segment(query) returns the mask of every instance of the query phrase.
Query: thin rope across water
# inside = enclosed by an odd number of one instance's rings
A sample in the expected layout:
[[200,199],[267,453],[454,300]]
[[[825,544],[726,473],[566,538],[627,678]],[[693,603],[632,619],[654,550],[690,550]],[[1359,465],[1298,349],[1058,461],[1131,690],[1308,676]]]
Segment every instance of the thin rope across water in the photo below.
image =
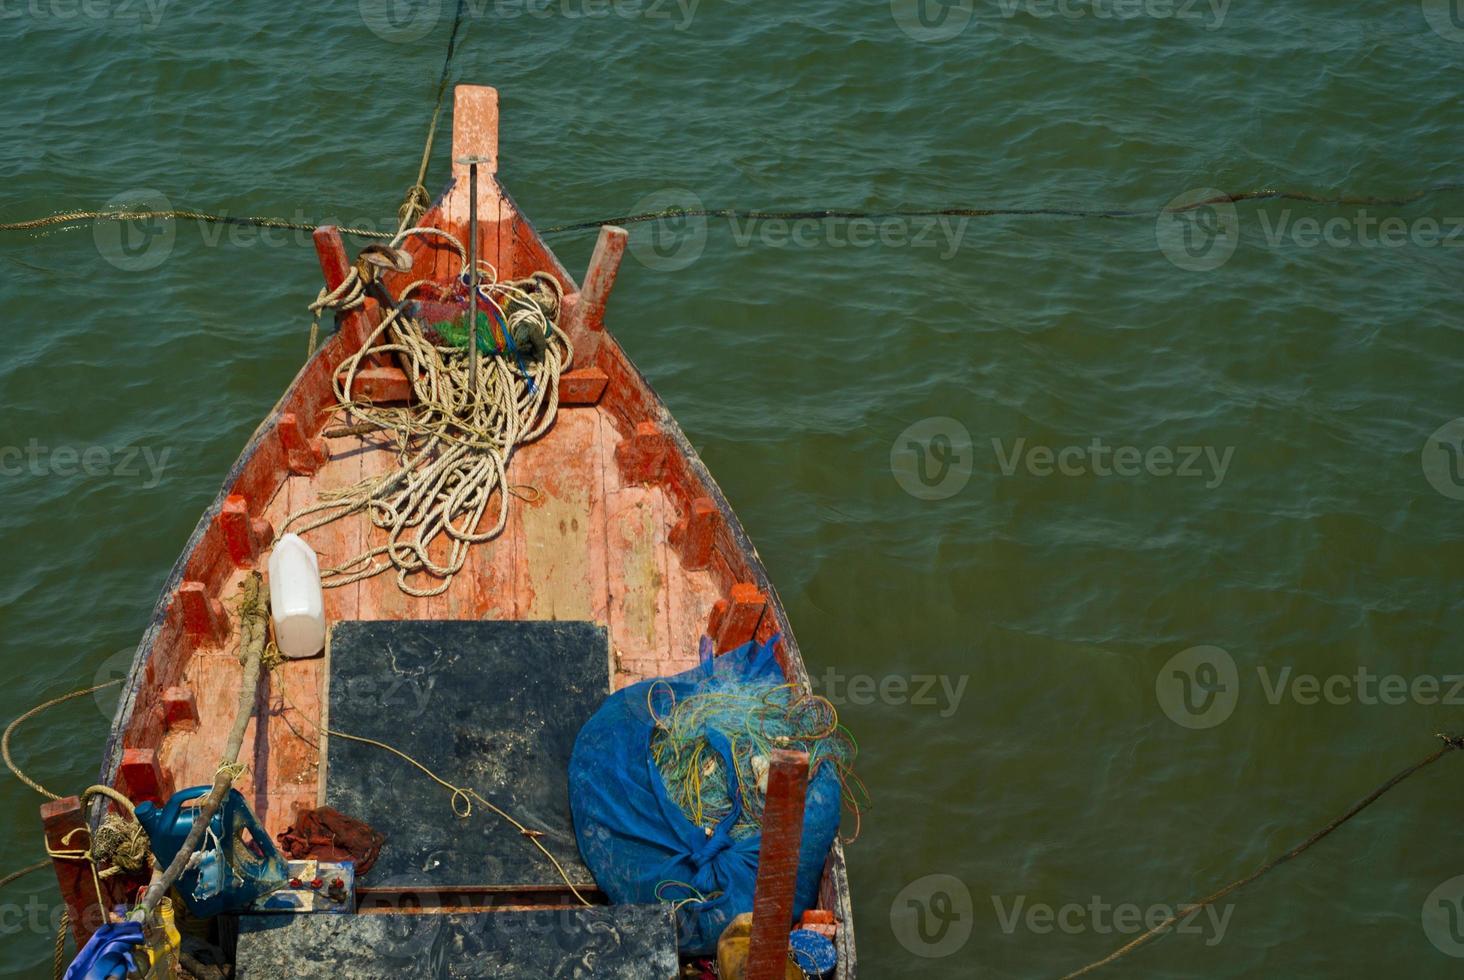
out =
[[[1434,195],[1464,190],[1464,182],[1442,182],[1409,194],[1390,196],[1358,195],[1332,195],[1306,191],[1265,188],[1236,192],[1223,192],[1204,199],[1158,208],[1132,208],[1041,206],[1025,207],[991,206],[951,206],[927,208],[859,209],[828,208],[786,209],[688,208],[673,207],[548,226],[540,230],[545,235],[565,234],[596,229],[605,225],[625,226],[671,218],[719,218],[743,221],[774,220],[913,218],[938,217],[995,218],[999,217],[1094,219],[1156,218],[1165,213],[1182,213],[1226,203],[1235,204],[1253,201],[1280,200],[1334,207],[1405,207]],[[188,210],[140,211],[123,209],[106,211],[79,210],[26,220],[0,223],[0,231],[36,230],[57,225],[74,225],[87,220],[127,221],[154,218],[183,218],[208,223],[308,231],[313,231],[318,225],[262,216],[233,216]],[[404,224],[420,218],[430,204],[422,170],[398,212]],[[341,233],[376,240],[390,240],[393,233],[345,226]],[[442,102],[438,100],[423,159],[428,161]]]
[[415,182],[408,190],[405,198],[398,211],[399,224],[398,229],[399,234],[419,220],[432,205],[432,197],[425,185],[432,150],[450,78],[450,68],[456,53],[458,40],[467,13],[467,0],[458,0],[454,19],[436,91],[434,107],[427,133],[423,152]]
[[1061,980],[1073,980],[1105,967],[1166,933],[1182,918],[1193,915],[1263,876],[1280,865],[1300,855],[1371,805],[1390,790],[1416,773],[1436,762],[1449,752],[1464,748],[1464,737],[1437,734],[1443,745],[1419,761],[1394,775],[1344,813],[1291,849],[1267,862],[1256,870],[1192,904],[1180,906],[1179,911],[1105,957],[1064,976]]
[[[261,216],[235,216],[187,210],[135,210],[126,208],[110,210],[74,210],[43,217],[14,222],[0,222],[0,231],[37,230],[58,225],[75,225],[84,221],[131,221],[155,219],[194,220],[205,223],[314,232],[319,225]],[[391,239],[393,233],[353,227],[341,227],[342,234],[374,239]]]

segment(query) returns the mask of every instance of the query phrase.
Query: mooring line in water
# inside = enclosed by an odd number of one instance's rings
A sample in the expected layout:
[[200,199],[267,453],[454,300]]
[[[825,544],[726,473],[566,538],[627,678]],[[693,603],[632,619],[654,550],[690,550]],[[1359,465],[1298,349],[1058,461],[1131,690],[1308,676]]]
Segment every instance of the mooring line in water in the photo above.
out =
[[19,869],[0,878],[0,889],[19,879],[27,875],[51,866],[52,862],[50,859],[44,859],[32,865]]
[[655,211],[621,215],[598,220],[551,226],[542,230],[545,235],[594,229],[606,224],[626,225],[677,217],[707,217],[749,221],[762,220],[857,219],[897,217],[1031,217],[1110,218],[1156,217],[1166,213],[1182,213],[1223,203],[1238,203],[1256,200],[1288,200],[1334,206],[1402,207],[1434,194],[1464,190],[1464,182],[1450,182],[1435,185],[1407,196],[1390,198],[1350,195],[1328,196],[1308,192],[1267,189],[1219,194],[1184,204],[1154,209],[1028,207],[997,207],[983,208],[961,207],[873,210],[845,209],[771,210],[666,208]]
[[450,68],[456,52],[460,30],[464,22],[467,5],[466,0],[458,0],[455,17],[436,91],[434,107],[416,180],[408,190],[405,198],[398,211],[398,234],[411,226],[430,209],[432,202],[431,194],[425,186],[434,141],[449,82]]
[[[260,216],[232,216],[188,210],[137,210],[124,208],[104,211],[90,210],[76,210],[45,217],[16,222],[0,222],[0,231],[34,230],[60,225],[74,224],[81,221],[125,221],[155,219],[186,219],[206,223],[314,232],[318,225]],[[375,239],[391,239],[392,233],[352,227],[341,227],[342,234]]]
[[59,795],[50,791],[26,775],[13,760],[10,749],[10,741],[15,730],[27,720],[58,704],[122,683],[122,677],[86,688],[78,690],[47,701],[32,708],[11,722],[0,737],[0,755],[13,775],[36,792],[52,801],[60,799]]
[[1445,744],[1421,760],[1396,774],[1336,819],[1295,847],[1263,865],[1251,873],[1233,882],[1195,903],[1179,907],[1178,911],[1159,924],[1102,959],[1093,962],[1076,971],[1064,975],[1060,980],[1072,980],[1108,965],[1148,943],[1170,929],[1182,918],[1192,915],[1256,880],[1280,865],[1301,854],[1350,820],[1390,790],[1414,774],[1437,761],[1453,749],[1464,749],[1464,736],[1453,736],[1440,733],[1436,735]]
[[[1310,192],[1266,189],[1221,194],[1187,203],[1155,209],[1133,208],[1021,207],[957,207],[898,209],[805,209],[667,208],[544,227],[542,234],[551,235],[593,230],[603,226],[638,224],[670,218],[716,218],[741,221],[955,217],[1040,217],[1088,219],[1156,218],[1165,213],[1178,214],[1220,204],[1267,200],[1285,200],[1337,207],[1404,207],[1433,195],[1464,190],[1464,182],[1445,182],[1399,198],[1358,195],[1327,196]],[[235,216],[190,210],[124,210],[77,210],[21,221],[0,223],[0,231],[26,231],[87,221],[122,221],[152,219],[187,219],[205,223],[313,232],[319,225],[264,216]],[[417,218],[427,210],[421,195],[427,193],[420,180],[409,190],[398,216],[406,215],[408,207]],[[343,234],[375,240],[390,240],[395,234],[358,227],[339,227]],[[435,133],[439,102],[431,124],[424,159],[430,161],[430,149]]]

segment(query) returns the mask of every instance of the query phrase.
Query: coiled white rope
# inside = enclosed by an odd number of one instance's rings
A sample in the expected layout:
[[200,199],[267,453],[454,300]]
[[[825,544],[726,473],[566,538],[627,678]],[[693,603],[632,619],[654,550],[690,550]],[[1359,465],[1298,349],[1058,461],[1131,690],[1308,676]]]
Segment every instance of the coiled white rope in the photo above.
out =
[[[398,465],[352,486],[324,491],[317,503],[298,509],[278,528],[281,535],[305,518],[311,518],[296,530],[301,534],[363,511],[375,527],[386,530],[386,541],[321,570],[323,586],[340,587],[395,568],[400,590],[421,598],[444,593],[465,564],[470,548],[495,538],[506,527],[511,489],[506,483],[506,470],[515,448],[542,436],[555,422],[559,399],[559,378],[572,362],[573,346],[548,313],[562,309],[562,294],[557,279],[541,274],[519,281],[499,282],[493,264],[481,260],[480,306],[492,308],[510,329],[532,320],[548,339],[542,358],[481,357],[476,390],[470,390],[468,353],[431,335],[425,324],[397,310],[389,311],[362,346],[340,366],[333,381],[337,402],[347,413],[393,434]],[[396,358],[413,385],[414,403],[407,407],[384,407],[351,401],[349,392],[363,360],[374,355]],[[440,236],[466,261],[462,243],[437,227],[413,227],[395,236],[393,247],[411,236]],[[317,299],[320,308],[355,301],[361,287],[342,287]],[[398,299],[403,302],[436,283],[427,278],[408,284]],[[443,581],[421,589],[408,583],[408,576],[422,571]],[[439,537],[450,541],[445,560],[435,561],[429,550]],[[543,305],[529,294],[547,290],[555,295]],[[485,530],[478,529],[491,505],[496,510]]]

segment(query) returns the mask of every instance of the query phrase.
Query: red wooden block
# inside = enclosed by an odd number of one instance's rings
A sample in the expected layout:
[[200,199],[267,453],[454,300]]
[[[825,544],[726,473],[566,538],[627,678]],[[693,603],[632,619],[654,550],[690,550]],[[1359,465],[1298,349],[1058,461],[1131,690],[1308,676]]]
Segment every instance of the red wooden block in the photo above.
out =
[[486,86],[461,84],[454,87],[453,133],[452,141],[453,175],[455,179],[466,179],[470,167],[457,161],[467,157],[475,156],[488,159],[479,165],[480,178],[497,173],[499,146],[499,96],[496,89]]
[[806,752],[777,749],[771,755],[755,892],[746,980],[784,980],[788,960],[789,934],[793,923],[799,852],[802,836],[809,760]]
[[605,224],[601,229],[580,291],[569,299],[564,330],[575,346],[577,358],[594,365],[604,328],[605,310],[618,273],[628,239],[628,232],[623,228]]
[[698,497],[691,501],[688,515],[673,528],[671,535],[671,543],[679,548],[683,567],[690,570],[698,570],[706,568],[710,562],[716,534],[722,523],[722,515],[712,498]]
[[[352,379],[351,398],[356,401],[378,404],[410,401],[413,393],[411,382],[401,368],[389,366],[360,368]],[[561,394],[563,382],[561,377]]]
[[172,795],[171,780],[159,763],[155,749],[149,748],[124,748],[118,776],[119,787],[134,803],[149,800],[159,804]]
[[[321,226],[312,234],[327,291],[333,291],[345,281],[352,266],[342,236],[336,226]],[[364,338],[367,322],[366,311],[368,307],[364,305],[351,310],[343,311],[336,316],[340,332],[346,336],[350,350],[356,349]]]
[[277,429],[291,472],[300,475],[313,475],[330,455],[323,439],[307,437],[297,416],[291,412],[280,413],[277,425]]
[[720,600],[714,605],[709,622],[708,635],[713,638],[715,652],[721,654],[744,644],[753,639],[767,607],[767,599],[756,586],[750,583],[738,583],[733,586],[729,600]]
[[176,598],[181,609],[185,633],[203,645],[222,645],[228,638],[231,632],[227,615],[220,601],[212,597],[203,583],[195,581],[186,581],[177,589]]
[[262,551],[273,539],[273,530],[269,522],[262,518],[250,518],[248,502],[244,496],[235,494],[227,497],[220,511],[218,521],[227,551],[236,568],[254,569]]
[[[88,861],[55,857],[53,863],[59,886],[61,899],[67,907],[72,935],[80,949],[105,920],[103,910],[98,904]],[[47,848],[52,851],[84,851],[90,844],[84,813],[78,796],[70,796],[41,804],[40,811]]]
[[588,367],[565,373],[560,378],[559,396],[561,405],[592,405],[597,403],[606,389],[608,378],[605,372],[597,367]]
[[632,436],[616,447],[615,456],[627,483],[644,483],[655,482],[662,474],[669,445],[667,438],[655,422],[644,421],[637,424]]
[[175,686],[166,689],[163,694],[162,703],[165,723],[168,729],[189,730],[196,728],[199,717],[194,694],[189,688]]

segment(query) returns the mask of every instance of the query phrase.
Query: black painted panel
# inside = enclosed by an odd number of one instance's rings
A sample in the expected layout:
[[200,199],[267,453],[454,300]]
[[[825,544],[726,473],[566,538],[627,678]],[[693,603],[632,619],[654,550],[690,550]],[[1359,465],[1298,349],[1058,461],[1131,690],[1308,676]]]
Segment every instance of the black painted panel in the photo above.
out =
[[[408,754],[449,782],[472,788],[530,828],[545,832],[542,841],[578,884],[593,880],[579,859],[568,803],[567,768],[576,733],[608,694],[608,641],[605,629],[587,622],[372,621],[339,623],[333,628],[330,647],[329,728],[382,741]],[[474,801],[469,818],[454,815],[450,792],[405,761],[377,747],[330,736],[326,774],[328,805],[362,820],[388,836],[380,858],[361,887],[425,890],[466,886],[557,884],[562,881],[545,857],[506,822]]]
[[235,973],[242,980],[283,976],[327,980],[392,977],[521,980],[669,980],[677,974],[675,930],[669,906],[599,906],[588,908],[506,911],[470,914],[272,915],[240,918]]

